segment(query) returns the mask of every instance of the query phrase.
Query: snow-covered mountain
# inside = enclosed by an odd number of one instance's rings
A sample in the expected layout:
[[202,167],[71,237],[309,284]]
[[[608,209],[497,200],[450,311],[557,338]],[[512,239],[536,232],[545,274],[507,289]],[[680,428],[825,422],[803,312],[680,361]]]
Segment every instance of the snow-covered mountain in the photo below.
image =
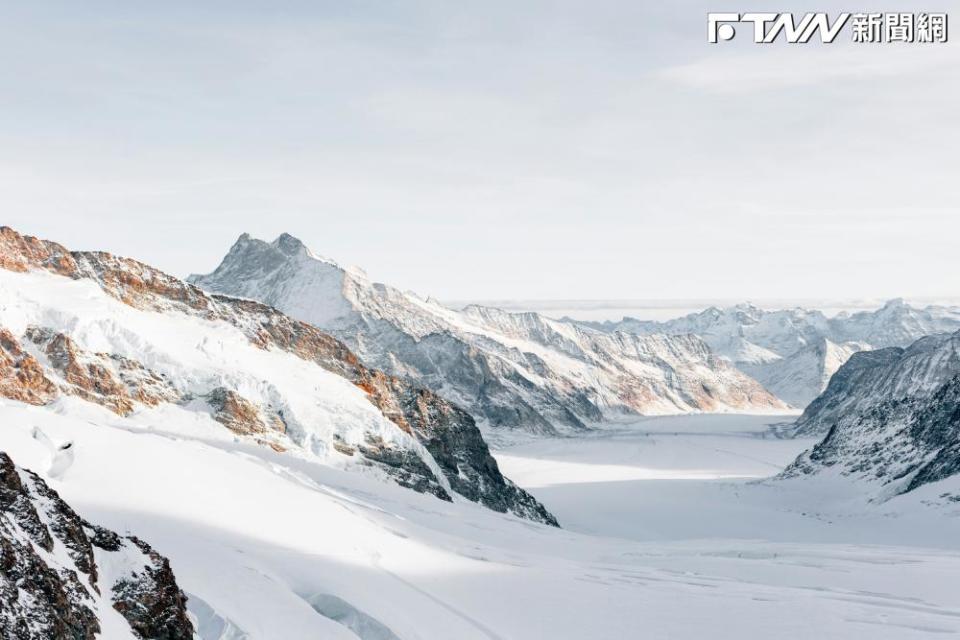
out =
[[926,398],[960,372],[960,331],[949,334],[937,334],[921,338],[906,348],[894,347],[855,354],[832,377],[825,391],[808,406],[796,423],[798,434],[819,434],[859,421],[863,415],[881,403]]
[[905,347],[922,336],[960,329],[960,308],[931,306],[920,309],[895,298],[876,311],[845,313],[829,318],[819,311],[799,308],[767,311],[746,303],[723,309],[715,307],[666,322],[647,321],[625,318],[619,322],[587,323],[592,327],[607,331],[625,331],[642,335],[655,333],[676,334],[693,333],[702,337],[715,352],[731,360],[738,368],[752,376],[780,398],[797,407],[804,407],[823,391],[832,374],[856,351],[894,346]]
[[502,476],[471,415],[431,392],[363,365],[345,345],[310,325],[292,319],[261,303],[205,294],[200,289],[136,261],[96,252],[70,252],[60,245],[0,229],[0,396],[38,406],[51,406],[67,396],[105,407],[117,416],[143,415],[212,433],[214,437],[233,437],[335,466],[389,478],[401,485],[449,501],[455,493],[496,510],[555,525],[555,520],[536,500]]
[[193,640],[194,626],[187,615],[186,598],[176,581],[168,560],[139,538],[120,535],[84,520],[36,473],[17,467],[6,453],[0,452],[0,621],[0,637],[19,640],[93,639],[95,635],[112,640],[159,638],[170,640]]
[[960,332],[923,337],[905,349],[896,347],[855,354],[832,378],[825,392],[810,405],[796,424],[798,435],[826,434],[821,442],[798,458],[782,475],[789,477],[810,474],[837,473],[878,483],[884,487],[879,497],[904,493],[960,473]]
[[369,280],[361,271],[344,268],[311,252],[300,241],[286,233],[270,243],[242,235],[213,273],[188,279],[206,290],[258,300],[333,334],[348,344],[367,364],[422,385],[468,409],[484,423],[494,427],[518,427],[533,432],[546,433],[581,428],[602,418],[630,413],[652,414],[697,411],[778,411],[785,406],[754,381],[714,355],[702,340],[693,336],[642,336],[621,332],[605,332],[545,318],[537,313],[510,313],[477,305],[456,312],[435,302]]

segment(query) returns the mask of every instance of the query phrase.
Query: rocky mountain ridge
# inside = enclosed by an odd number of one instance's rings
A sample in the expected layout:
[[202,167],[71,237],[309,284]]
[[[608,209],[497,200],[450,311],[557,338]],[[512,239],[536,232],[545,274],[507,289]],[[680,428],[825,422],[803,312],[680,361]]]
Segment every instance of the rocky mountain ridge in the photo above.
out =
[[71,252],[55,243],[21,235],[6,227],[0,229],[0,289],[10,304],[0,312],[0,393],[9,398],[43,406],[63,395],[80,397],[120,415],[166,405],[207,414],[237,435],[280,450],[301,450],[338,464],[368,468],[388,476],[402,485],[449,501],[453,492],[496,510],[551,524],[557,521],[536,500],[502,476],[470,414],[431,392],[363,365],[345,344],[312,326],[290,318],[263,303],[207,294],[198,288],[141,263],[102,252]]
[[[832,474],[877,485],[872,498],[880,500],[915,490],[960,474],[960,335],[959,331],[952,334],[938,334],[922,338],[906,348],[895,347],[854,354],[834,375],[824,393],[809,405],[795,425],[799,435],[824,435],[818,444],[803,454],[780,475],[784,478]],[[960,495],[953,496],[947,491],[941,497],[960,501]]]
[[488,426],[514,428],[546,434],[582,429],[602,419],[630,414],[736,410],[749,411],[780,411],[786,407],[749,377],[714,355],[703,341],[693,336],[642,336],[621,332],[608,333],[549,319],[536,313],[509,313],[488,307],[472,306],[460,312],[368,279],[361,271],[344,268],[311,252],[303,243],[286,233],[269,243],[243,234],[212,274],[190,276],[190,281],[210,291],[258,300],[339,337],[367,364],[426,387],[466,408]]

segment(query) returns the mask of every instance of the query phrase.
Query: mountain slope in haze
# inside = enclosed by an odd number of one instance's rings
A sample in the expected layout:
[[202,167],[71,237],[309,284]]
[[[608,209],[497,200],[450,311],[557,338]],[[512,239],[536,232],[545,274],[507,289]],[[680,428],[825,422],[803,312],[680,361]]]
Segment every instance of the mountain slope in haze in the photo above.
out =
[[607,331],[625,331],[642,335],[654,333],[678,334],[693,333],[702,337],[715,352],[729,359],[739,368],[755,378],[782,399],[797,407],[804,407],[823,391],[830,377],[853,352],[894,346],[905,347],[924,335],[960,330],[960,308],[934,306],[918,309],[898,299],[887,302],[881,309],[850,314],[845,313],[829,318],[819,311],[799,308],[767,312],[747,303],[723,309],[714,307],[676,319],[662,322],[626,318],[618,322],[586,323],[590,326]]
[[342,267],[309,251],[300,241],[285,233],[270,244],[243,234],[212,274],[191,276],[189,280],[209,291],[258,300],[333,334],[348,344],[365,363],[429,388],[464,407],[491,427],[518,427],[531,432],[547,433],[582,428],[603,418],[625,414],[736,410],[747,411],[778,411],[786,407],[754,381],[714,355],[703,341],[693,336],[640,336],[624,333],[608,333],[552,320],[535,313],[510,313],[476,305],[459,312],[370,280],[360,271]]
[[0,636],[22,640],[42,640],[61,639],[92,640],[96,636],[112,639],[163,638],[167,640],[193,640],[193,625],[187,616],[185,596],[177,584],[168,561],[140,539],[130,536],[124,537],[83,520],[36,474],[17,467],[6,453],[0,452],[0,623]]
[[875,492],[878,497],[901,494],[960,474],[960,333],[926,336],[905,349],[897,347],[856,354],[834,375],[826,391],[809,406],[797,423],[798,433],[805,435],[826,432],[823,440],[801,456],[783,472],[783,477],[836,473],[878,484],[884,489]]
[[767,389],[783,400],[796,407],[806,406],[825,389],[832,375],[855,353],[870,348],[867,344],[851,342],[837,344],[825,338],[820,338],[787,356],[763,362],[740,362],[737,366],[760,382]]
[[0,229],[0,396],[42,407],[72,396],[103,407],[119,416],[140,414],[210,432],[213,437],[234,437],[295,455],[310,456],[331,465],[390,478],[401,485],[449,501],[454,493],[496,510],[551,524],[557,521],[535,499],[502,476],[470,414],[431,392],[364,366],[344,344],[314,327],[292,319],[261,303],[207,294],[193,286],[136,261],[96,252],[70,252],[60,245]]

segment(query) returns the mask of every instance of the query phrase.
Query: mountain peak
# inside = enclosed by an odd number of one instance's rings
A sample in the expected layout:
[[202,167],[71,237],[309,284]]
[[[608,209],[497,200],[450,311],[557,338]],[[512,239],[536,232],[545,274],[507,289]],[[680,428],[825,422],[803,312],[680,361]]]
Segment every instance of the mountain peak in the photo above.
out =
[[896,298],[890,299],[885,302],[881,310],[892,310],[901,309],[909,307],[905,300],[901,296]]
[[299,239],[288,233],[284,232],[277,237],[271,244],[271,246],[275,247],[285,254],[290,255],[308,250],[307,249],[306,245]]

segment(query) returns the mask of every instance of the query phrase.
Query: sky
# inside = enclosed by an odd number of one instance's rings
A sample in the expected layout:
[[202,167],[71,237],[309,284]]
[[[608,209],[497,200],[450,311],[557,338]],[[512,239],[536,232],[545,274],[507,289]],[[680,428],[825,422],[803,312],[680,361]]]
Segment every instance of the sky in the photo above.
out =
[[853,45],[845,33],[833,44],[755,46],[745,38],[714,45],[706,43],[707,11],[948,10],[953,3],[746,3],[611,1],[372,1],[44,2],[4,2],[0,25],[0,223],[80,249],[102,249],[140,259],[177,275],[210,271],[242,232],[269,240],[286,231],[299,237],[317,253],[365,269],[371,278],[441,299],[816,299],[960,296],[960,162],[960,35],[947,45]]

